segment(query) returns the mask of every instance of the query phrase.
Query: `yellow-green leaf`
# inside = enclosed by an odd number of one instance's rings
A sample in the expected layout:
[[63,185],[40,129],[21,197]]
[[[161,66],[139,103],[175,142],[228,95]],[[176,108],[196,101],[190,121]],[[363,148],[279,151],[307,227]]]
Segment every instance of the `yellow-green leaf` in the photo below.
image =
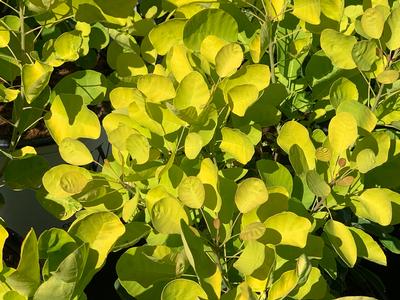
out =
[[243,53],[242,49],[239,44],[234,43],[230,43],[220,49],[215,58],[216,72],[221,78],[232,75],[239,68],[242,63],[243,59]]
[[344,10],[344,0],[320,0],[321,9],[323,14],[327,17],[333,20],[340,22],[342,18]]
[[201,286],[196,282],[191,280],[185,279],[176,279],[166,284],[161,294],[161,300],[173,300],[194,299],[208,299],[207,295]]
[[236,205],[240,212],[246,213],[258,207],[264,203],[268,200],[268,191],[264,183],[261,179],[255,178],[247,178],[239,183],[235,196],[235,201]]
[[198,72],[194,71],[185,76],[181,82],[177,90],[176,96],[174,99],[174,105],[177,109],[182,110],[187,108],[192,107],[196,108],[197,113],[200,114],[204,107],[208,103],[210,96],[210,92],[207,84],[202,75]]
[[391,84],[395,82],[399,77],[399,71],[397,70],[385,70],[377,75],[377,81],[383,84]]
[[329,94],[330,102],[331,103],[333,107],[337,108],[341,102],[345,101],[346,100],[358,100],[359,95],[357,87],[353,82],[348,79],[344,77],[340,77],[342,78],[337,79],[331,86]]
[[10,31],[7,29],[2,25],[0,25],[0,48],[2,48],[7,47],[10,41]]
[[42,91],[46,88],[49,82],[51,74],[54,68],[50,66],[37,61],[33,64],[25,64],[22,69],[22,78],[24,91],[26,100],[28,103],[32,103],[33,100],[37,98]]
[[349,227],[355,241],[357,248],[358,256],[366,259],[376,263],[382,265],[386,266],[387,264],[386,256],[382,249],[376,241],[368,234],[364,231],[358,228],[353,227]]
[[188,207],[198,209],[202,207],[205,199],[205,191],[204,186],[202,182],[198,177],[193,176],[189,176],[184,178],[179,185],[178,190],[178,196],[182,203]]
[[110,101],[112,105],[115,109],[126,108],[133,102],[139,101],[143,101],[144,100],[143,96],[139,90],[135,88],[125,87],[117,87],[112,90],[109,95]]
[[185,155],[190,159],[194,159],[197,157],[201,150],[203,146],[203,141],[201,137],[198,133],[192,132],[186,136],[184,147]]
[[160,102],[174,98],[176,95],[174,87],[170,79],[161,75],[149,74],[150,75],[145,75],[139,78],[137,85],[138,89],[144,94],[149,101],[156,102]]
[[100,135],[101,129],[99,120],[96,114],[87,108],[84,104],[81,96],[69,94],[62,94],[55,97],[50,108],[50,112],[45,115],[45,123],[51,135],[56,143],[60,143],[63,139],[68,137],[73,139],[82,138],[86,138],[97,139]]
[[299,19],[311,24],[316,25],[320,24],[320,19],[321,9],[320,0],[294,0],[294,5],[293,14],[299,18]]
[[291,212],[283,212],[274,215],[268,218],[264,223],[266,227],[265,238],[267,243],[270,243],[276,245],[287,245],[300,248],[306,247],[308,235],[311,229],[311,223],[307,218],[301,217]]
[[[5,244],[5,242],[9,235],[6,229],[0,224],[0,261],[4,262],[3,261],[3,248]],[[4,264],[2,264],[4,263],[0,264],[0,273],[1,271],[2,273]]]
[[142,164],[146,163],[149,159],[150,155],[150,146],[148,141],[146,137],[140,134],[134,134],[130,135],[126,141],[126,149],[137,164]]
[[328,131],[328,136],[330,145],[332,149],[336,154],[340,154],[352,145],[356,140],[358,136],[357,123],[354,117],[349,113],[345,112],[341,112],[334,116],[331,120],[329,124]]
[[[387,20],[388,29],[387,30],[390,37],[386,43],[387,47],[392,51],[397,49],[400,48],[400,7],[398,7],[393,9],[390,15]],[[385,30],[386,32],[386,27]]]
[[327,235],[330,242],[335,250],[341,258],[349,267],[353,267],[355,265],[357,258],[357,247],[353,237],[350,230],[343,223],[333,220],[328,220],[324,227],[324,231]]
[[242,85],[236,86],[229,90],[228,95],[231,107],[232,107],[232,112],[237,115],[242,117],[245,115],[246,111],[251,105],[257,101],[259,93],[257,88],[253,85],[249,84]]
[[374,39],[379,39],[381,36],[384,28],[385,18],[384,14],[383,13],[379,8],[375,7],[371,8],[368,8],[363,14],[361,18],[361,25],[364,32],[366,34],[370,37]]
[[239,130],[225,127],[221,129],[222,137],[222,141],[220,145],[221,150],[232,156],[235,159],[242,164],[247,164],[252,158],[254,154],[255,150],[253,145],[247,136]]
[[283,299],[295,288],[297,284],[299,279],[296,270],[291,270],[283,273],[272,285],[269,291],[268,296],[268,300],[274,300]]
[[93,162],[93,157],[91,153],[88,149],[85,144],[84,144],[78,140],[70,138],[66,138],[61,141],[59,147],[59,151],[61,156],[64,161],[70,164],[78,166],[86,165]]
[[[346,112],[351,114],[355,119],[357,123],[358,127],[370,132],[376,127],[377,119],[375,115],[368,107],[361,103],[357,101],[351,101],[347,100],[342,102],[341,102],[337,109],[337,113]],[[359,133],[361,134],[361,130]]]
[[321,34],[320,41],[321,47],[325,53],[331,60],[334,65],[339,68],[344,69],[352,69],[356,67],[356,65],[352,57],[352,50],[357,41],[354,36],[347,36],[332,29],[324,29]]
[[359,201],[358,206],[356,202],[356,214],[379,224],[383,226],[386,226],[390,224],[392,220],[392,208],[391,199],[397,194],[389,189],[383,188],[372,188],[364,190],[358,197],[355,197],[354,201]]
[[188,223],[188,218],[186,213],[184,209],[178,200],[172,197],[166,197],[156,202],[153,206],[151,212],[151,217],[153,225],[156,230],[161,233],[170,234],[179,234],[181,230],[180,229],[180,221],[182,220],[186,223]]
[[183,35],[183,31],[186,21],[179,19],[173,19],[162,23],[151,30],[149,34],[149,39],[159,55],[166,55],[167,53],[173,46],[182,42]]
[[278,145],[287,153],[289,154],[291,147],[296,144],[302,149],[305,155],[307,162],[309,171],[310,170],[315,168],[315,148],[309,136],[308,130],[301,124],[295,121],[287,121],[282,127],[279,133],[277,140]]

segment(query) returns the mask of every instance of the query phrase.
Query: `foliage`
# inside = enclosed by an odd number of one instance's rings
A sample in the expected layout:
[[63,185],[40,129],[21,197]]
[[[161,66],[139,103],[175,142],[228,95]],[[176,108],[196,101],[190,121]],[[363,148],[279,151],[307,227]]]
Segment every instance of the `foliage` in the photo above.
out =
[[[14,133],[10,149],[2,152],[8,161],[3,176],[7,185],[18,188],[22,186],[36,189],[38,201],[52,214],[61,219],[77,218],[67,231],[53,228],[37,237],[32,230],[25,239],[18,268],[1,268],[0,292],[5,299],[85,299],[84,288],[103,264],[110,251],[124,251],[116,266],[118,291],[123,299],[332,299],[345,293],[346,274],[361,258],[386,266],[385,250],[399,253],[398,242],[394,235],[400,222],[399,140],[400,1],[351,1],[303,0],[193,1],[189,0],[147,1],[122,0],[104,1],[79,0],[65,1],[25,0],[13,14],[0,19],[0,76],[4,83],[0,89],[3,101],[14,102]],[[43,117],[65,163],[50,168],[43,166],[21,175],[26,165],[39,156],[30,147],[15,151],[23,132],[42,117],[42,110],[47,110]],[[113,152],[97,173],[84,167],[96,161],[80,138],[98,138],[103,125]],[[50,90],[48,84],[53,70],[72,62],[83,69],[63,78]],[[101,123],[89,107],[109,100],[114,110]],[[104,54],[111,70],[108,75],[89,70],[93,65],[93,57]],[[1,246],[7,236],[6,232],[0,227]],[[10,14],[14,9],[14,1],[9,1]],[[18,77],[22,87],[13,86]],[[31,177],[43,179],[32,183]]]

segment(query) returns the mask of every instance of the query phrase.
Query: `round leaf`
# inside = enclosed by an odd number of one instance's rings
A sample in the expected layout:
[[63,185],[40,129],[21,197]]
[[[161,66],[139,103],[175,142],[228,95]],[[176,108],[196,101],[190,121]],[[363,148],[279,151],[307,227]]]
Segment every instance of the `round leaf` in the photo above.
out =
[[8,29],[7,29],[2,25],[0,25],[0,48],[4,48],[4,47],[8,46],[8,45],[10,41],[10,33]]
[[235,201],[236,205],[240,212],[246,213],[256,208],[268,200],[268,191],[263,181],[257,178],[248,178],[239,183],[235,196]]
[[161,300],[171,300],[192,299],[208,299],[208,296],[199,284],[191,280],[183,279],[175,279],[167,284],[164,288],[161,295]]
[[331,105],[336,108],[338,107],[340,103],[346,100],[356,100],[357,102],[359,95],[358,90],[356,85],[345,77],[342,77],[338,79],[332,84],[329,94]]
[[126,142],[126,148],[131,156],[136,162],[138,164],[142,164],[146,163],[149,159],[150,155],[150,146],[148,141],[146,137],[140,134],[133,134],[128,137],[128,138]]
[[180,184],[178,188],[178,196],[182,203],[188,207],[198,209],[202,207],[205,199],[205,191],[204,186],[201,180],[194,176],[190,176],[183,179]]
[[151,30],[149,34],[149,38],[152,44],[156,50],[158,54],[162,55],[166,55],[169,50],[175,45],[179,44],[182,40],[183,35],[183,31],[186,21],[178,19],[173,19],[162,23]]
[[398,195],[396,193],[388,189],[382,188],[371,188],[363,191],[356,199],[358,199],[360,206],[356,206],[356,214],[379,224],[383,226],[386,226],[390,224],[392,220],[392,208],[391,199],[396,197]]
[[379,39],[381,36],[384,28],[385,18],[385,17],[382,11],[376,7],[372,7],[374,8],[368,8],[364,13],[361,18],[361,25],[364,32],[366,34],[370,37],[374,39]]
[[221,150],[232,156],[234,158],[239,162],[243,164],[247,164],[253,156],[255,151],[253,145],[249,139],[245,134],[238,130],[225,127],[221,129],[222,137],[222,141],[220,145]]
[[330,242],[335,250],[341,258],[349,267],[353,267],[355,265],[357,258],[357,249],[356,244],[350,230],[343,223],[333,220],[328,220],[324,227],[324,231],[327,235]]
[[180,221],[182,220],[186,223],[188,223],[188,218],[186,212],[177,199],[170,197],[166,197],[156,202],[153,206],[151,212],[151,217],[154,227],[158,232],[166,234],[179,234],[181,230],[180,227]]
[[325,53],[331,60],[333,64],[339,68],[344,69],[352,69],[356,67],[356,65],[352,57],[352,50],[357,41],[354,36],[347,36],[332,29],[326,29],[322,31],[320,40],[321,46]]
[[160,102],[174,98],[176,95],[174,87],[170,79],[166,77],[159,75],[149,74],[151,75],[146,75],[139,78],[137,85],[138,89],[146,96],[148,100],[155,102]]
[[59,147],[59,151],[61,156],[64,161],[70,164],[78,166],[87,165],[93,161],[92,155],[86,146],[81,142],[75,139],[70,138],[66,138],[61,141]]
[[186,136],[184,147],[185,154],[189,160],[190,158],[191,160],[196,158],[200,152],[203,146],[203,141],[201,137],[198,133],[192,132]]
[[354,117],[349,113],[345,112],[341,112],[331,119],[328,129],[328,136],[330,145],[332,149],[336,154],[340,154],[352,145],[356,140],[358,136],[357,123]]
[[386,70],[377,75],[377,81],[383,84],[391,84],[395,82],[399,77],[399,71],[395,70]]
[[238,25],[232,16],[220,9],[204,9],[188,20],[184,28],[183,35],[183,39],[186,46],[190,49],[199,52],[202,41],[208,36],[213,35],[223,40],[230,42],[236,42],[238,35]]
[[216,70],[217,73],[221,78],[232,75],[239,68],[242,63],[243,59],[243,53],[242,49],[239,44],[234,43],[230,43],[220,49],[215,58]]
[[236,86],[229,90],[228,95],[232,108],[232,112],[237,115],[243,117],[250,106],[257,101],[259,95],[258,90],[254,85],[247,84],[243,85]]

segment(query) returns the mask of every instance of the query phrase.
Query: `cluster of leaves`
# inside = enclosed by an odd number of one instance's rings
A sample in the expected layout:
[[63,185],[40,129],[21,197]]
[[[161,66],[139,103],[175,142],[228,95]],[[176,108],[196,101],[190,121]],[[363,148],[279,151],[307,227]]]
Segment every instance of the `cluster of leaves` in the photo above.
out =
[[[50,229],[37,238],[32,230],[25,239],[18,268],[0,268],[0,291],[5,299],[84,299],[84,288],[104,263],[109,251],[124,251],[116,266],[118,279],[115,285],[123,298],[130,299],[332,299],[341,295],[344,288],[331,284],[340,279],[362,258],[386,266],[385,249],[399,254],[398,241],[393,235],[400,220],[400,183],[397,176],[400,165],[400,79],[400,1],[293,0],[249,1],[177,0],[140,2],[123,0],[103,1],[83,0],[61,1],[28,0],[20,3],[19,15],[0,18],[0,75],[5,84],[1,88],[3,101],[14,101],[15,137],[9,150],[2,152],[9,160],[4,171],[4,180],[11,188],[35,188],[40,204],[60,220],[76,219],[67,231]],[[39,119],[46,107],[45,123],[65,163],[49,168],[31,146],[15,150],[20,134]],[[63,78],[50,90],[48,84],[53,70],[70,61],[88,69],[105,52],[110,75],[83,69]],[[103,126],[112,149],[110,157],[102,163],[100,172],[92,172],[85,166],[98,163],[81,139],[97,139]],[[114,110],[100,124],[98,117],[87,107],[109,100]],[[23,22],[25,9],[30,11],[40,31],[38,35]],[[2,246],[8,234],[2,228],[0,239]],[[21,77],[21,87],[17,90],[12,84]]]

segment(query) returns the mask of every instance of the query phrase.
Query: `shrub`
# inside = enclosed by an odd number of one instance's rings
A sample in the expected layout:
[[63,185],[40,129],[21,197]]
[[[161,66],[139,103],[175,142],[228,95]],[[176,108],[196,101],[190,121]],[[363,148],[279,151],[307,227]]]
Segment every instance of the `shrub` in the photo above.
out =
[[[0,43],[3,49],[0,62],[11,64],[21,71],[4,78],[3,99],[14,102],[15,120],[20,124],[30,117],[22,113],[31,107],[49,110],[43,117],[65,163],[34,171],[42,181],[31,183],[31,172],[21,176],[22,161],[41,158],[28,148],[15,152],[19,137],[27,127],[16,129],[9,151],[1,151],[9,159],[3,177],[9,186],[35,188],[39,202],[53,215],[63,220],[74,220],[67,231],[55,228],[45,231],[38,239],[32,229],[23,242],[20,262],[16,270],[3,265],[0,289],[6,297],[21,299],[85,299],[84,288],[103,265],[109,252],[124,250],[116,266],[118,277],[116,285],[121,297],[141,299],[331,299],[342,296],[348,270],[364,259],[383,265],[387,264],[384,249],[398,254],[398,241],[393,234],[400,222],[399,129],[400,5],[399,1],[246,1],[118,1],[21,1],[18,13],[29,12],[26,25],[16,25],[16,16],[3,16]],[[98,118],[88,107],[109,100],[113,109],[102,121],[112,152],[105,162],[96,162],[80,138],[98,138],[101,128]],[[59,80],[50,91],[48,84],[54,69],[64,66],[71,61],[81,69]],[[105,52],[108,66],[99,72],[89,70]],[[99,172],[89,171],[86,166],[93,163],[102,166]],[[22,78],[20,90],[11,87],[18,77]],[[1,228],[2,245],[8,233]],[[12,43],[20,37],[20,47]]]

